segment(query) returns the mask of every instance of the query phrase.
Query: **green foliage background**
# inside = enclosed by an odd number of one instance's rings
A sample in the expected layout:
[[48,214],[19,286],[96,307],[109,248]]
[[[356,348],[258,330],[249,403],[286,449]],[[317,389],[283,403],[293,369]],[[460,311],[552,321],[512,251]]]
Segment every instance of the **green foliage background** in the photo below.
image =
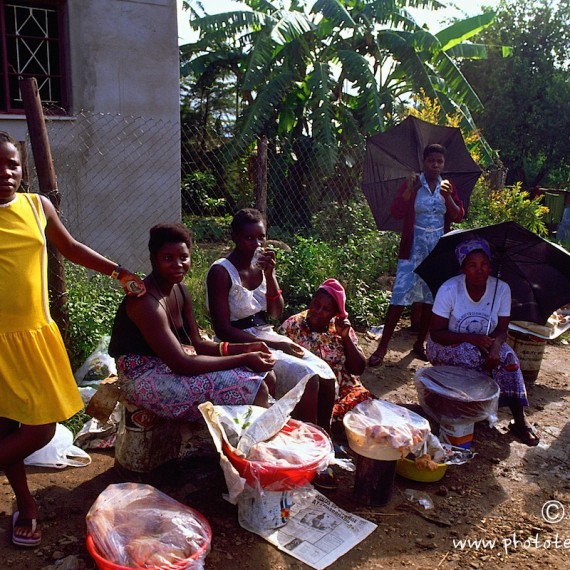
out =
[[[381,322],[388,307],[391,290],[386,284],[396,271],[399,235],[393,232],[379,232],[376,228],[370,209],[362,196],[346,203],[330,202],[311,218],[311,236],[294,236],[289,244],[292,251],[278,250],[278,276],[286,302],[283,318],[305,309],[320,283],[330,277],[337,278],[347,290],[347,307],[355,328],[362,331]],[[74,369],[80,365],[96,346],[103,335],[110,333],[115,312],[123,296],[122,291],[108,277],[93,273],[68,263],[66,269],[68,281],[68,306],[71,322],[69,352]],[[469,215],[460,227],[475,227],[513,220],[541,235],[547,234],[544,219],[547,209],[540,198],[532,199],[518,184],[500,191],[491,191],[484,179],[474,188]],[[192,267],[185,281],[192,295],[195,314],[200,327],[207,332],[212,333],[205,302],[205,281],[208,268],[215,259],[227,255],[232,246],[227,231],[229,219],[208,217],[208,221],[186,218],[186,223],[191,224],[197,242],[192,251]],[[275,238],[269,228],[269,238]]]

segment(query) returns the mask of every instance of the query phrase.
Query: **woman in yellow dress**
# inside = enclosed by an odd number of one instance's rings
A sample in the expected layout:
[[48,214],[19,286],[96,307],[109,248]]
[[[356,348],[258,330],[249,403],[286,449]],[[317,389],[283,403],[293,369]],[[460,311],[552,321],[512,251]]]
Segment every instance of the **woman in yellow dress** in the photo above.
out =
[[82,408],[82,403],[58,327],[50,316],[47,286],[47,240],[71,261],[119,279],[124,288],[129,281],[135,281],[139,286],[137,296],[145,293],[144,285],[138,277],[74,239],[62,224],[53,205],[44,196],[17,192],[22,178],[21,157],[16,141],[7,133],[0,132],[0,390],[0,465],[15,493],[17,508],[12,517],[12,542],[18,546],[35,547],[41,542],[41,533],[37,523],[37,505],[28,488],[24,459],[48,443],[54,435],[56,423],[70,417]]

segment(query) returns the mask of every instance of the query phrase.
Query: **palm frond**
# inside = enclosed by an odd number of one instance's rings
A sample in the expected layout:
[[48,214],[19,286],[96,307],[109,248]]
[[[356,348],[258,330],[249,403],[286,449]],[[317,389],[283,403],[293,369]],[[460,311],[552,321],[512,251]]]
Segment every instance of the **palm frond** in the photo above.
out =
[[339,0],[317,0],[311,8],[311,13],[316,14],[320,13],[331,23],[340,27],[356,28],[356,23],[346,9],[343,2]]
[[257,137],[262,134],[265,127],[271,121],[278,104],[289,89],[293,80],[293,75],[289,73],[285,73],[279,75],[268,82],[257,94],[253,102],[247,107],[242,115],[238,119],[236,126],[236,132],[235,136],[225,149],[224,153],[228,160],[232,160],[236,157],[254,142]]
[[264,31],[256,33],[253,42],[244,70],[244,75],[242,88],[246,91],[252,91],[259,87],[266,79],[272,64],[274,57],[274,44],[269,35]]
[[368,60],[359,54],[348,50],[339,50],[338,55],[343,67],[343,74],[353,83],[357,90],[359,111],[362,118],[362,127],[365,133],[369,133],[376,132],[382,129],[382,111],[381,106],[382,100],[378,88],[377,80],[371,67]]
[[453,60],[449,56],[447,53],[442,51],[435,57],[434,65],[440,77],[445,79],[445,90],[456,102],[460,104],[464,103],[474,110],[480,110],[483,106],[478,96],[475,92]]
[[421,89],[423,89],[427,96],[433,98],[437,98],[429,68],[414,47],[413,41],[408,41],[414,36],[403,32],[388,30],[383,30],[378,33],[377,39],[378,45],[382,48],[387,50],[398,63],[398,65],[390,75],[388,81],[392,81],[396,80],[401,83],[401,87],[409,89],[412,92]]
[[254,28],[258,28],[265,23],[267,17],[264,13],[242,10],[209,15],[190,20],[190,24],[191,28],[199,32],[201,36],[206,34],[210,37],[217,37],[232,38],[244,31]]
[[183,64],[180,69],[181,77],[185,77],[193,75],[197,77],[203,75],[211,75],[213,70],[234,70],[244,59],[244,54],[233,50],[225,50],[208,53],[195,57],[191,60]]
[[275,15],[275,19],[272,26],[271,37],[275,43],[283,45],[297,38],[303,34],[312,31],[315,27],[314,25],[306,15],[298,12],[292,12],[280,11]]
[[441,44],[444,51],[448,50],[453,47],[467,40],[490,26],[495,20],[495,12],[486,12],[482,14],[456,22],[436,34]]
[[488,55],[488,46],[484,44],[461,43],[445,51],[450,57],[460,59],[470,59],[472,60],[487,59]]
[[312,130],[312,136],[316,143],[317,158],[321,167],[326,171],[331,172],[336,163],[338,151],[336,131],[334,125],[334,111],[331,99],[333,81],[331,69],[328,63],[318,63],[307,78],[306,84],[310,94],[308,102],[310,109],[310,118]]

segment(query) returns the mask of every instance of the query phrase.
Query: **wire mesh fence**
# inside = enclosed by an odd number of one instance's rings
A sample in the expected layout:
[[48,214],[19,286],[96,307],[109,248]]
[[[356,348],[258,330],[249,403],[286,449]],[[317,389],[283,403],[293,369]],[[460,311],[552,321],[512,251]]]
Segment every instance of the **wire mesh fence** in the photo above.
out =
[[[302,138],[293,143],[277,139],[269,140],[262,147],[255,145],[236,157],[228,157],[226,150],[228,138],[212,129],[183,125],[181,131],[177,124],[151,118],[82,112],[70,120],[48,120],[48,134],[61,200],[61,218],[75,237],[107,255],[116,256],[118,246],[137,244],[128,251],[134,266],[147,263],[146,241],[149,228],[160,221],[179,221],[205,228],[214,217],[229,218],[241,207],[259,207],[264,210],[272,234],[275,238],[310,233],[312,217],[333,202],[362,201],[363,207],[367,207],[360,189],[363,149],[346,147],[340,150],[334,168],[323,168],[314,144],[309,138]],[[29,184],[31,191],[39,191],[35,169],[31,166]],[[33,165],[33,156],[28,142],[27,156]]]
[[[61,201],[60,217],[75,237],[110,258],[136,271],[149,272],[147,243],[150,226],[160,222],[182,221],[194,230],[196,241],[220,240],[228,237],[230,217],[241,207],[258,207],[266,213],[269,237],[292,243],[294,235],[311,235],[315,216],[320,215],[320,228],[325,224],[334,229],[335,219],[327,219],[327,207],[338,217],[339,208],[333,205],[350,201],[368,209],[359,187],[364,152],[354,147],[340,150],[334,168],[324,169],[316,148],[309,138],[299,140],[294,144],[280,139],[261,141],[238,156],[227,157],[228,137],[210,129],[179,124],[150,118],[83,112],[70,119],[52,119],[46,124]],[[25,151],[28,158],[29,188],[36,193],[39,187],[30,144],[27,140]],[[63,289],[51,292],[52,301],[66,295]],[[59,275],[65,272],[52,261],[50,271]]]
[[[47,126],[51,152],[61,197],[61,218],[76,238],[107,256],[135,267],[144,267],[148,258],[146,247],[149,227],[160,221],[178,220],[180,216],[179,128],[176,123],[150,118],[83,112],[68,120],[49,120]],[[30,168],[30,189],[37,192],[39,187],[34,168]],[[31,149],[26,153],[33,161]]]
[[228,158],[226,138],[214,131],[183,125],[181,140],[182,144],[181,187],[182,213],[189,226],[195,224],[205,217],[231,216],[241,207],[257,207],[266,214],[270,236],[279,239],[310,233],[312,216],[334,201],[345,202],[356,198],[364,200],[359,188],[363,157],[363,149],[345,147],[338,154],[338,159],[333,169],[323,167],[318,153],[322,153],[309,138],[300,138],[293,145],[288,141],[277,139],[263,140],[236,158]]

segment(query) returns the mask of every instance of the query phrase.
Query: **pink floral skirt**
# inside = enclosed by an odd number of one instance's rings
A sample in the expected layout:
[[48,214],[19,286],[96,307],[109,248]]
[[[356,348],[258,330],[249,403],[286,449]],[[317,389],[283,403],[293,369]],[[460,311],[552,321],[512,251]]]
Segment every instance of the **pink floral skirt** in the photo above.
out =
[[266,373],[256,373],[246,368],[238,368],[189,376],[175,374],[163,361],[156,357],[136,355],[125,355],[117,358],[118,381],[127,400],[138,406],[152,411],[161,417],[172,419],[194,421],[202,417],[196,406],[208,400],[215,405],[235,405],[252,404]]

